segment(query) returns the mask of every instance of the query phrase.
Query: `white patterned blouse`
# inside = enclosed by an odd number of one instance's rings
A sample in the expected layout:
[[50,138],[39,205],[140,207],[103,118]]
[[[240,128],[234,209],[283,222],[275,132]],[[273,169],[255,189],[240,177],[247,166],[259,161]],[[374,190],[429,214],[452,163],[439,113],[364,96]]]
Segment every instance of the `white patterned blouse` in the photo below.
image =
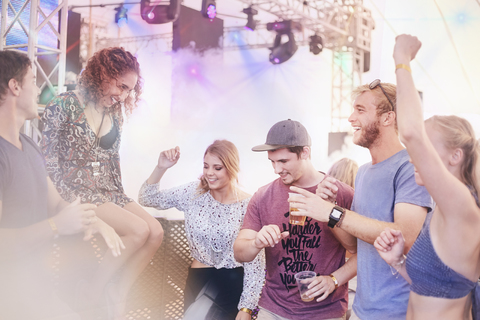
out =
[[159,183],[150,185],[145,182],[139,192],[139,203],[144,206],[151,207],[162,210],[174,207],[185,213],[185,230],[192,257],[204,264],[218,269],[223,268],[231,269],[243,266],[244,270],[244,278],[243,291],[237,308],[256,309],[265,277],[265,258],[263,249],[251,263],[239,263],[234,259],[233,244],[242,225],[250,197],[231,204],[223,204],[214,199],[210,192],[202,194],[197,194],[198,181],[166,190],[159,190]]

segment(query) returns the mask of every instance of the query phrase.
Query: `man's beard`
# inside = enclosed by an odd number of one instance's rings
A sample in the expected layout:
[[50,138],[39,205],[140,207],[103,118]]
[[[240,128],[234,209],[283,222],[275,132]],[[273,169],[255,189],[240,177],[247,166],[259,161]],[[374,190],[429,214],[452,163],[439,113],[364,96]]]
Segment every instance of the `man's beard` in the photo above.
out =
[[378,120],[374,122],[365,127],[362,127],[362,133],[359,139],[356,144],[363,147],[367,148],[367,149],[371,147],[375,142],[379,136],[380,132],[379,128],[380,124],[379,120]]

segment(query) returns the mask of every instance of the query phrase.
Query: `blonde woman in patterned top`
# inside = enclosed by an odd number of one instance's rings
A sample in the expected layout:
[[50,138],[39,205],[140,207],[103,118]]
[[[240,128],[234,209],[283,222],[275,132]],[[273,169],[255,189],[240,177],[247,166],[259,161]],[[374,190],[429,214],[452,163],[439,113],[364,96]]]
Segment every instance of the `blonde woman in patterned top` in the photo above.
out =
[[256,308],[265,278],[265,266],[263,253],[250,263],[238,263],[233,257],[233,244],[239,232],[251,196],[242,191],[236,186],[239,169],[239,158],[237,149],[234,144],[226,140],[217,140],[205,151],[203,174],[200,179],[182,186],[166,190],[159,190],[160,180],[166,171],[177,163],[180,157],[179,147],[161,152],[156,167],[151,175],[141,188],[139,196],[139,203],[144,206],[153,207],[162,210],[174,207],[185,213],[185,229],[193,261],[189,269],[185,291],[185,311],[193,303],[205,284],[214,285],[218,293],[215,303],[229,314],[225,319],[250,320],[252,311]]

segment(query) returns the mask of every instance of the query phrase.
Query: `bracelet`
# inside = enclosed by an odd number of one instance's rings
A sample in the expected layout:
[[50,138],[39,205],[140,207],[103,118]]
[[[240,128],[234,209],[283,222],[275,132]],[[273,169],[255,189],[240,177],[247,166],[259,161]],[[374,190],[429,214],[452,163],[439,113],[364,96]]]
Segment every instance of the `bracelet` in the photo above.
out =
[[58,238],[59,234],[58,233],[58,229],[55,223],[52,218],[49,218],[48,221],[51,228],[54,234],[54,239]]
[[397,64],[395,70],[402,69],[404,69],[410,72],[410,73],[412,72],[410,67],[408,65],[404,64]]
[[347,210],[345,210],[341,216],[338,222],[337,221],[336,227],[340,228],[345,216],[347,212]]
[[252,315],[252,310],[249,309],[244,307],[245,308],[242,308],[239,310],[247,313],[251,315]]
[[335,289],[339,288],[338,287],[338,281],[334,275],[332,274],[329,275],[333,281],[335,285]]
[[[398,274],[399,272],[406,260],[406,256],[404,255],[403,254],[399,263],[393,264],[393,269],[391,264],[390,266],[391,272],[394,277],[395,275],[397,279],[398,278]],[[398,265],[398,269],[397,267]]]

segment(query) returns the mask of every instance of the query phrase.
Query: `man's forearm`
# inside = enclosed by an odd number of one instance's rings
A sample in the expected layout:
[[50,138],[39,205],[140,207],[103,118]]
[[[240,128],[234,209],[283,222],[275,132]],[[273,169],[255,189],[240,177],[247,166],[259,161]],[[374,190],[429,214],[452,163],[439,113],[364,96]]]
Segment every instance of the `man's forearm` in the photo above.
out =
[[239,262],[252,262],[261,250],[254,246],[254,243],[255,239],[254,239],[237,238],[237,239],[234,244],[234,258]]
[[357,254],[354,254],[349,258],[345,264],[334,272],[332,273],[338,281],[338,285],[340,286],[346,283],[354,277],[356,276],[357,272]]

